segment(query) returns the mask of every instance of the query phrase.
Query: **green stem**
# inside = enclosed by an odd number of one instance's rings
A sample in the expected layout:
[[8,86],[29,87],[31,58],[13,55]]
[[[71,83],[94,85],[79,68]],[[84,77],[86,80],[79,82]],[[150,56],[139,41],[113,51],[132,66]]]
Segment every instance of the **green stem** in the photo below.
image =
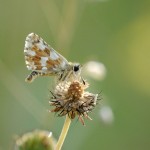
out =
[[66,115],[66,120],[65,120],[63,128],[58,141],[56,145],[56,149],[54,150],[61,150],[61,148],[63,144],[65,139],[71,123],[71,119],[67,116],[69,115]]

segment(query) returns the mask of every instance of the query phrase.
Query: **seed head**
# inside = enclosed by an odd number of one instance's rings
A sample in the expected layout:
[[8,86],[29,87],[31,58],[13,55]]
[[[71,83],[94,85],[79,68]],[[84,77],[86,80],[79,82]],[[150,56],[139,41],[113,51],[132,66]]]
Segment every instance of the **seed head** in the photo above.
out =
[[83,81],[76,81],[76,80],[72,82],[68,81],[61,82],[56,85],[54,92],[51,92],[53,96],[52,97],[50,101],[50,105],[56,107],[50,111],[53,112],[59,113],[59,117],[60,116],[68,115],[71,119],[74,119],[77,115],[78,117],[80,122],[84,125],[84,121],[83,118],[87,118],[91,120],[91,119],[88,115],[88,113],[92,111],[96,104],[97,98],[98,98],[98,94],[93,94],[85,91],[85,89],[87,89],[89,85],[87,82]]

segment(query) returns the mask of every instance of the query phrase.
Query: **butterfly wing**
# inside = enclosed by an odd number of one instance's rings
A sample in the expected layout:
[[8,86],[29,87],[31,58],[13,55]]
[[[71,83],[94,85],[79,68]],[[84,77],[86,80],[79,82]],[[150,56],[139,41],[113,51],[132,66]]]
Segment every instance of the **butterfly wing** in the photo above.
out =
[[34,33],[30,33],[26,38],[24,51],[25,57],[26,67],[27,65],[28,70],[29,70],[46,73],[51,74],[55,74],[61,71],[61,70],[65,70],[68,64],[68,62],[63,56],[58,53],[51,47],[40,37]]

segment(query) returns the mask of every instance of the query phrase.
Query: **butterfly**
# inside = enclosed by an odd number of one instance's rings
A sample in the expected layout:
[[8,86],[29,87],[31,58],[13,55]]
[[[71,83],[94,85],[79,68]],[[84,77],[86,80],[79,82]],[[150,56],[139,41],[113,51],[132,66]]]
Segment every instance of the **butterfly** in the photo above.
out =
[[31,33],[26,37],[24,51],[25,57],[25,61],[27,68],[27,69],[32,71],[27,77],[25,80],[25,81],[30,83],[31,82],[36,78],[40,76],[57,76],[57,80],[60,81],[67,81],[80,78],[81,69],[81,65],[78,63],[72,63],[67,61],[67,59],[57,52],[40,37],[36,34],[35,33]]

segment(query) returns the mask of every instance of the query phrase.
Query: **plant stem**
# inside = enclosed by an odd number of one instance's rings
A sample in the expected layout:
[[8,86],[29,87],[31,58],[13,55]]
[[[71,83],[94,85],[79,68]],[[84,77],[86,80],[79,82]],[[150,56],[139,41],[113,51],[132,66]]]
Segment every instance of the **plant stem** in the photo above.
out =
[[68,115],[66,115],[66,119],[64,123],[63,129],[62,130],[58,141],[56,145],[56,149],[54,150],[61,150],[61,148],[63,144],[65,139],[71,123],[71,120]]

